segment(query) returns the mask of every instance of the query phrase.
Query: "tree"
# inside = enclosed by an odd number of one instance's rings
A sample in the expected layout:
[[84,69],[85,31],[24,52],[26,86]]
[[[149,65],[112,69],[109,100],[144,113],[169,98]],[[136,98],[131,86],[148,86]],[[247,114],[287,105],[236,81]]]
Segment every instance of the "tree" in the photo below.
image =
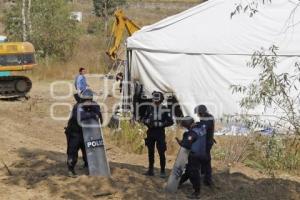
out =
[[26,7],[26,0],[22,0],[22,31],[23,29],[22,33],[23,37],[23,41],[26,41],[27,39],[27,29],[26,24],[27,26],[26,21],[26,17],[25,13]]
[[[240,106],[249,110],[257,107],[263,105],[265,109],[272,107],[276,109],[277,113],[281,113],[281,116],[273,116],[277,118],[276,124],[273,124],[274,128],[288,128],[287,132],[293,132],[300,136],[300,95],[299,91],[300,83],[300,62],[294,62],[294,71],[292,74],[286,73],[277,74],[276,71],[278,61],[278,57],[276,53],[279,48],[275,46],[269,47],[269,52],[261,51],[256,51],[252,56],[251,60],[248,64],[249,67],[261,69],[261,73],[259,75],[258,80],[247,86],[233,85],[232,89],[234,93],[242,93],[247,95],[240,101]],[[241,1],[241,3],[237,4],[234,10],[231,14],[231,17],[242,12],[248,13],[251,18],[259,11],[259,6],[266,4],[271,4],[273,0],[251,0],[249,1]],[[290,16],[287,22],[289,21],[293,24],[295,23],[293,18],[296,11],[300,4],[298,2],[292,10]],[[251,121],[255,125],[261,125],[261,119],[255,120],[251,119],[247,119],[247,121]]]
[[24,25],[22,16],[26,15],[25,31],[27,35],[26,37],[28,41],[32,42],[42,57],[54,56],[62,59],[66,59],[72,55],[74,46],[76,42],[79,31],[78,30],[77,24],[74,20],[70,19],[70,10],[66,0],[33,0],[27,1],[27,7],[31,10],[22,12],[23,4],[24,0],[17,0],[15,5],[11,6],[5,13],[4,24],[5,22],[5,31],[11,41],[22,41],[24,31],[23,29]]
[[109,16],[113,14],[115,10],[118,6],[123,5],[126,3],[126,0],[93,0],[94,10],[95,15],[98,17],[99,17],[103,18],[104,24],[104,29],[107,33],[108,25]]
[[[299,93],[300,79],[300,66],[297,61],[295,64],[293,73],[276,73],[276,70],[278,62],[278,57],[276,53],[279,49],[273,45],[268,51],[256,51],[252,56],[251,60],[248,64],[248,67],[260,69],[260,72],[257,80],[246,86],[237,85],[233,85],[232,89],[234,93],[241,93],[245,95],[240,102],[241,107],[246,108],[246,110],[251,110],[263,104],[265,111],[269,108],[273,108],[276,113],[272,117],[276,117],[276,123],[271,125],[275,128],[287,129],[287,132],[293,132],[300,136],[300,111],[299,107],[300,99]],[[260,118],[255,125],[262,122]]]

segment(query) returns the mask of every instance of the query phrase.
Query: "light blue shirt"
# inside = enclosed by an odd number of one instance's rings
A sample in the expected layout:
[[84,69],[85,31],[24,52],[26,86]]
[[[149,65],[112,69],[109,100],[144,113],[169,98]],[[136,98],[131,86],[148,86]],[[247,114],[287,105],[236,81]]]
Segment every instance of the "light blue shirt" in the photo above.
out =
[[76,90],[80,92],[80,93],[87,89],[88,85],[87,84],[86,79],[84,75],[78,75],[75,79],[75,86]]

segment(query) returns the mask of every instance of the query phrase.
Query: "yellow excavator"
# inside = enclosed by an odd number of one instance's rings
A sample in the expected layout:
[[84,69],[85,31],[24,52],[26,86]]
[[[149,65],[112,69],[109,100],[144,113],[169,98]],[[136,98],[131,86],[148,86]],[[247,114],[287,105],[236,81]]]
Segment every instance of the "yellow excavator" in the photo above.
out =
[[115,18],[115,20],[112,29],[112,36],[113,42],[110,46],[109,50],[106,52],[109,57],[114,61],[118,59],[118,51],[122,42],[123,37],[125,30],[126,29],[129,36],[130,36],[135,32],[141,29],[140,28],[140,27],[126,16],[123,10],[119,9],[117,9],[114,14]]
[[32,82],[28,77],[16,75],[12,75],[12,72],[17,72],[30,70],[36,65],[35,56],[35,51],[34,47],[31,43],[27,42],[1,42],[0,45],[0,98],[11,98],[26,97],[26,95],[30,90],[32,86]]

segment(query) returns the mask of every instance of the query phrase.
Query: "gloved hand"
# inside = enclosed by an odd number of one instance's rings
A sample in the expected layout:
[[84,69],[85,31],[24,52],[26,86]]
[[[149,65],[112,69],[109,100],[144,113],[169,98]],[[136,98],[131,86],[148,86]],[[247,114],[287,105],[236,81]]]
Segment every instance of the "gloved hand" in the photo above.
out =
[[144,138],[145,144],[145,146],[148,146],[148,138]]
[[98,115],[94,112],[90,112],[89,114],[89,118],[92,118],[98,120],[99,119]]

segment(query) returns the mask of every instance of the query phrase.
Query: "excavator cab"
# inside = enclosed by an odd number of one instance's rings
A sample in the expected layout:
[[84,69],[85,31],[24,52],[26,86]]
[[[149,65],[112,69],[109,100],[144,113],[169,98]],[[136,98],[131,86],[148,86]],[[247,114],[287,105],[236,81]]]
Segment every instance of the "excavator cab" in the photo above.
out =
[[23,97],[29,92],[32,86],[32,83],[30,79],[24,76],[14,76],[10,74],[13,72],[15,72],[31,70],[36,65],[35,54],[35,50],[32,44],[28,42],[4,42],[0,44],[0,98]]

